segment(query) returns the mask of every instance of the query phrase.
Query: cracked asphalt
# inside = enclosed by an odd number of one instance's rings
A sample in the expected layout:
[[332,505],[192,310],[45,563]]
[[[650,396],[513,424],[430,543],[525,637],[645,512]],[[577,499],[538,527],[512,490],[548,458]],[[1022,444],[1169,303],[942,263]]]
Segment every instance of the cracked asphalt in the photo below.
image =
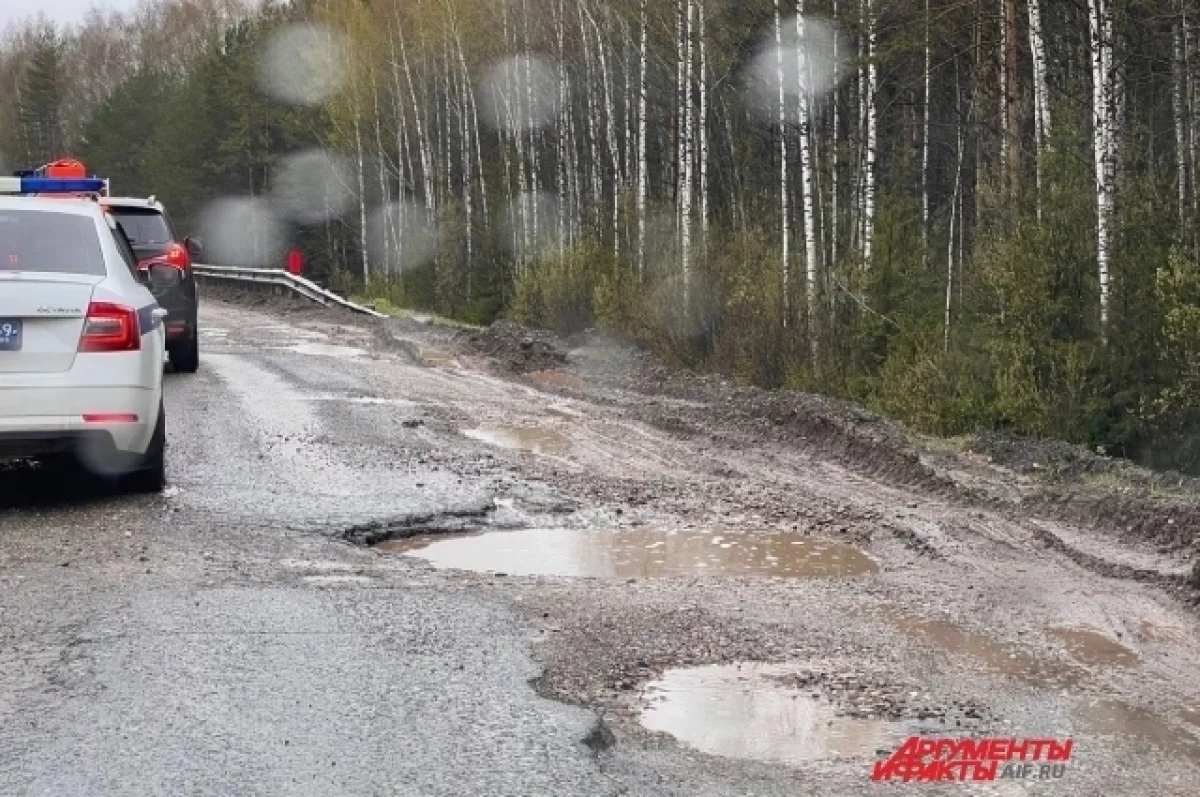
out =
[[[636,384],[637,358],[616,347],[583,345],[558,372],[512,373],[447,332],[413,323],[380,329],[334,313],[244,307],[210,299],[202,313],[204,362],[199,375],[167,377],[171,486],[162,497],[104,496],[35,471],[0,472],[0,795],[771,795],[872,793],[870,766],[885,749],[781,761],[735,750],[718,754],[641,726],[648,685],[676,668],[758,661],[782,667],[796,690],[899,734],[1075,737],[1077,756],[1062,781],[901,787],[935,794],[1196,794],[1200,776],[1200,623],[1174,585],[1190,564],[1184,553],[1143,546],[1102,530],[965,499],[831,454],[829,440],[780,438],[776,424],[744,424],[716,394]],[[880,572],[846,578],[782,579],[743,573],[624,578],[543,576],[437,568],[417,557],[383,554],[359,543],[419,534],[444,536],[505,527],[750,534],[763,530],[852,544],[878,562]],[[1091,658],[1072,644],[1074,629],[1088,629],[1117,645],[1120,656]],[[973,486],[1010,479],[968,462],[938,472]],[[537,429],[536,451],[466,431]],[[1112,566],[1160,579],[1113,576]],[[749,725],[746,737],[780,732]]]

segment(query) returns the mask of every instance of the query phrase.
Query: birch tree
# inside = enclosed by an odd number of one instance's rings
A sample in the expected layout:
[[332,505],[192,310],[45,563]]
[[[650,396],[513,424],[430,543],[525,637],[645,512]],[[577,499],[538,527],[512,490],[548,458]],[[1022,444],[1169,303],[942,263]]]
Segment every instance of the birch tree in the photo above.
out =
[[787,88],[785,79],[784,45],[782,12],[780,0],[774,0],[775,46],[778,92],[779,178],[780,212],[782,241],[782,279],[783,325],[788,327],[788,320],[791,312],[789,295],[790,285],[790,246],[791,236],[789,204],[788,155],[787,133],[788,129],[787,104]]
[[796,30],[797,74],[797,85],[802,208],[805,239],[806,293],[811,362],[815,367],[819,354],[819,343],[816,327],[816,307],[819,260],[816,226],[816,196],[812,149],[812,96],[810,89],[812,74],[807,55],[810,49],[806,40],[804,0],[797,0]]
[[1049,142],[1051,126],[1051,117],[1045,47],[1040,0],[1028,0],[1028,20],[1033,77],[1035,124],[1035,170],[1036,212],[1039,223],[1042,219],[1042,203],[1044,151]]
[[1115,126],[1117,114],[1113,68],[1113,29],[1112,0],[1088,0],[1089,34],[1092,70],[1093,149],[1097,216],[1096,239],[1100,326],[1103,339],[1107,342],[1110,296],[1110,263],[1112,244],[1114,200],[1115,152]]
[[872,5],[872,0],[862,0],[863,23],[866,39],[866,58],[864,94],[862,100],[865,111],[865,152],[862,181],[863,185],[862,217],[863,221],[863,240],[862,251],[864,264],[868,269],[872,266],[876,204],[876,168],[878,137],[878,110],[876,106],[878,77],[876,58],[877,38],[877,21]]

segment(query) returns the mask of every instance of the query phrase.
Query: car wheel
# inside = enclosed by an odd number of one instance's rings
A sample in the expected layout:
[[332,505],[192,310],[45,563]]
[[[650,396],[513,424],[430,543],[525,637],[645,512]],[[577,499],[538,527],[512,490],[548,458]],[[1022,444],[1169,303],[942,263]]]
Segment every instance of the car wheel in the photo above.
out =
[[196,373],[199,368],[199,343],[197,326],[194,321],[191,326],[191,333],[189,339],[184,343],[173,345],[168,350],[171,365],[176,372],[183,373]]
[[120,481],[121,490],[132,493],[159,493],[166,487],[166,424],[165,411],[161,402],[156,427],[150,444],[140,461],[138,468],[122,477]]

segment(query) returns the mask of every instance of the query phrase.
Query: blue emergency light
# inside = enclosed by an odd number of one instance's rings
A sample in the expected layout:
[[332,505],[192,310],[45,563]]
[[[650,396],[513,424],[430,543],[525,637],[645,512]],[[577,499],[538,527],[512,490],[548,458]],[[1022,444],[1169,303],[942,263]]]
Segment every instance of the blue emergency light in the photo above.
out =
[[17,177],[0,177],[0,194],[15,195],[76,194],[88,194],[101,195],[106,193],[108,181],[98,178],[57,178],[26,176]]

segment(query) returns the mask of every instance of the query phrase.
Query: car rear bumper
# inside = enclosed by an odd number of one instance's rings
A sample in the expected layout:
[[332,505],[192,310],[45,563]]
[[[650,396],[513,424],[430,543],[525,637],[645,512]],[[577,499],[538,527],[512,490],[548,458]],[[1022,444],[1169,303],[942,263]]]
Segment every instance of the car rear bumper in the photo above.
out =
[[[80,453],[90,452],[99,458],[110,451],[116,455],[143,454],[149,446],[158,418],[158,393],[142,388],[0,388],[0,459],[33,457],[73,451]],[[105,463],[90,463],[100,467]]]

